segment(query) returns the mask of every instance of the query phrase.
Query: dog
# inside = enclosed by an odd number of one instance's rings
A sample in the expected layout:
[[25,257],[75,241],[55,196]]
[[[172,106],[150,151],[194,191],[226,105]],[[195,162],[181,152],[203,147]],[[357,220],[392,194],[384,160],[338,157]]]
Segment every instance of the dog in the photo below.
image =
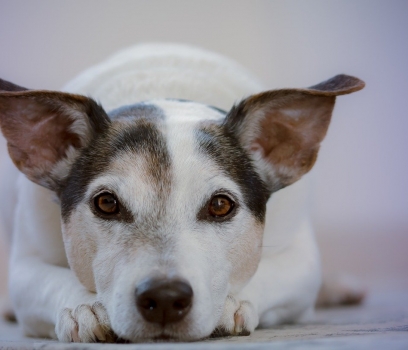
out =
[[3,185],[9,199],[2,202],[2,213],[13,210],[14,222],[8,215],[2,219],[6,227],[13,227],[9,285],[11,301],[18,321],[28,336],[54,338],[67,342],[112,342],[120,339],[131,342],[158,341],[194,341],[213,335],[248,335],[257,327],[269,327],[284,322],[301,322],[311,318],[321,283],[321,265],[307,206],[309,184],[308,173],[315,163],[320,145],[328,128],[336,97],[363,89],[364,83],[355,77],[340,75],[308,88],[267,90],[241,66],[225,57],[196,48],[170,44],[145,44],[123,51],[80,75],[66,86],[63,92],[27,89],[4,80],[0,82],[0,126],[7,143],[9,155],[18,170],[5,165]]

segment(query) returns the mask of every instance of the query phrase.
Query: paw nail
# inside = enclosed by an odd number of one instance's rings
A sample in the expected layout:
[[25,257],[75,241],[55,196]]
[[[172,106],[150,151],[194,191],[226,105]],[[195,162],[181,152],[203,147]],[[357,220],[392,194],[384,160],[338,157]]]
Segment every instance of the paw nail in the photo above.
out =
[[236,325],[234,331],[235,334],[240,334],[242,331],[242,326],[240,325]]
[[104,333],[103,330],[100,329],[100,327],[96,327],[98,328],[94,329],[94,333],[96,337],[98,340],[103,342],[106,341],[106,338]]
[[242,315],[238,314],[235,314],[234,317],[235,324],[234,333],[237,334],[241,333],[243,328],[243,325],[244,321]]

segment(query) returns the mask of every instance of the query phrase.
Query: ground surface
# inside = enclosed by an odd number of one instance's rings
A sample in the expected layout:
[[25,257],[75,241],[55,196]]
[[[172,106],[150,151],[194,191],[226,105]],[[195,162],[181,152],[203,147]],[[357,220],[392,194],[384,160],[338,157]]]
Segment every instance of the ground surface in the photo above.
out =
[[100,349],[146,349],[159,350],[166,349],[175,350],[192,349],[196,350],[203,349],[273,349],[386,349],[408,349],[408,290],[404,289],[399,291],[387,292],[373,291],[368,297],[364,304],[360,306],[317,310],[315,322],[303,325],[285,325],[266,330],[257,330],[249,337],[229,337],[192,343],[130,344],[66,344],[44,339],[35,339],[23,337],[17,325],[3,322],[0,323],[0,349],[71,349],[75,350]]

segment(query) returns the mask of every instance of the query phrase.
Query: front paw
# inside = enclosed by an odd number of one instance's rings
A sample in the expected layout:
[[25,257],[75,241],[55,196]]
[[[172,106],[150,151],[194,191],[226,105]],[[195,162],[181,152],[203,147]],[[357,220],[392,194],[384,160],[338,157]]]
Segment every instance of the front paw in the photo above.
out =
[[55,329],[58,340],[65,342],[112,342],[115,340],[115,336],[111,328],[109,318],[103,305],[100,302],[96,302],[91,305],[86,304],[82,304],[73,309],[66,308],[60,311]]
[[223,313],[215,330],[212,335],[213,337],[233,335],[236,336],[246,336],[253,332],[259,321],[258,315],[253,305],[248,301],[238,301],[234,296],[229,295],[226,300]]

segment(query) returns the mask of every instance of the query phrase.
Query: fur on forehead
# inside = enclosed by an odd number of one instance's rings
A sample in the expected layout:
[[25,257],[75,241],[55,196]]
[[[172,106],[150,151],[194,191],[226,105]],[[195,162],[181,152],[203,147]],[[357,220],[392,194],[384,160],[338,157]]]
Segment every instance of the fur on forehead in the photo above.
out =
[[164,113],[162,109],[156,105],[152,103],[148,102],[141,102],[132,105],[128,105],[122,106],[109,112],[108,114],[111,120],[115,121],[116,120],[124,121],[126,120],[133,120],[142,118],[146,118],[152,120],[152,121],[156,120],[156,121],[164,119]]
[[[81,200],[81,196],[86,190],[89,183],[98,176],[109,171],[113,164],[119,165],[123,163],[120,158],[132,159],[132,153],[144,153],[144,158],[139,160],[138,169],[153,183],[164,188],[169,188],[170,171],[181,171],[177,164],[181,163],[188,168],[185,158],[191,157],[193,152],[198,159],[203,156],[210,161],[226,176],[238,185],[244,197],[245,204],[261,222],[264,218],[265,206],[268,196],[265,186],[253,167],[248,156],[238,143],[237,139],[222,126],[222,122],[225,116],[222,111],[212,107],[189,101],[167,100],[156,100],[148,102],[122,107],[109,113],[112,120],[110,132],[106,133],[103,138],[96,138],[92,145],[86,149],[75,164],[66,188],[63,192],[62,201],[63,215],[67,213]],[[188,173],[194,173],[194,169],[190,169]]]
[[169,99],[162,99],[158,100],[152,100],[151,103],[160,108],[164,111],[166,120],[169,123],[193,123],[206,120],[213,121],[221,121],[225,118],[226,112],[216,107],[199,103],[192,101],[187,100]]
[[223,113],[206,105],[192,102],[172,100],[155,100],[117,108],[109,113],[112,123],[107,131],[95,137],[91,144],[83,150],[73,165],[65,186],[61,193],[62,212],[65,217],[81,199],[89,183],[96,177],[107,170],[117,155],[124,150],[130,150],[137,153],[143,152],[149,160],[149,175],[159,183],[168,177],[163,175],[168,171],[170,160],[166,144],[165,130],[170,125],[184,125],[194,125],[202,120],[217,120],[221,122],[224,117]]

